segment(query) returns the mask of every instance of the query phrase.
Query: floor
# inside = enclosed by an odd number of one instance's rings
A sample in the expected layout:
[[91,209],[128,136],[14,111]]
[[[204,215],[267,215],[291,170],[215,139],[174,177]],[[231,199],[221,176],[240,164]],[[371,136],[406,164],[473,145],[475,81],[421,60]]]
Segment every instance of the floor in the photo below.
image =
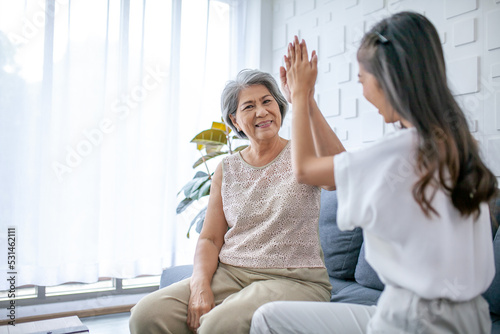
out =
[[130,334],[128,325],[128,321],[130,316],[129,312],[125,313],[122,313],[106,315],[91,317],[84,318],[80,318],[83,324],[89,328],[90,334]]

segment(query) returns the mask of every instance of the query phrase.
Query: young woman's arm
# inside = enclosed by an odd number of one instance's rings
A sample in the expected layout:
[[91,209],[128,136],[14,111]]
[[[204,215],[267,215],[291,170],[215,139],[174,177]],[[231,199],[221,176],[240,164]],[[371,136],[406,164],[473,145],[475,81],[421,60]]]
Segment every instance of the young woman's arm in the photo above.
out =
[[335,133],[326,120],[313,97],[309,97],[309,109],[311,126],[317,157],[332,156],[345,151],[345,148]]
[[[331,156],[339,153],[345,151],[345,149],[333,130],[332,129],[321,112],[314,98],[314,89],[309,96],[309,104],[308,102],[310,116],[311,126],[316,155],[319,157],[324,156]],[[280,69],[280,77],[282,90],[288,102],[292,103],[290,90],[288,86],[286,75],[287,75],[286,69],[282,66]],[[312,52],[312,57],[315,57],[315,51]]]
[[[317,74],[317,57],[314,53],[310,62],[308,59],[307,50],[305,42],[299,43],[296,37],[295,42],[293,46],[289,46],[288,55],[286,59],[287,73],[287,82],[290,88],[293,104],[292,137],[292,160],[294,173],[298,182],[318,186],[326,186],[335,187],[333,164],[333,155],[340,152],[335,152],[330,156],[317,156],[312,130],[310,110],[309,106],[310,96],[313,91]],[[328,132],[324,126],[325,124],[329,127],[324,118],[320,119],[316,118],[320,122],[318,131],[319,139],[323,136],[328,137]],[[334,146],[338,151],[343,150],[343,147]],[[330,152],[331,148],[327,148],[321,151]],[[319,112],[319,108],[317,111],[311,109],[311,112]],[[326,142],[332,142],[331,138]]]
[[212,278],[217,268],[220,250],[224,242],[224,236],[227,231],[228,226],[223,211],[221,191],[222,177],[222,162],[217,168],[212,178],[208,207],[203,227],[198,240],[195,252],[193,274],[190,280],[190,285],[191,293],[188,305],[188,327],[195,332],[200,325],[199,320],[202,315],[209,312],[215,306],[214,301],[214,296],[211,287]]

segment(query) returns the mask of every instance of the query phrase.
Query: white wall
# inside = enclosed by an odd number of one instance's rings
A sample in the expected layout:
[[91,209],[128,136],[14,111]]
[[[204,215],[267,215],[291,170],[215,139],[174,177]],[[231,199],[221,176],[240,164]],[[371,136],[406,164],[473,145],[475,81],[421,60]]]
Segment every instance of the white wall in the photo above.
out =
[[[272,72],[277,78],[287,44],[296,35],[306,40],[309,50],[317,49],[319,58],[319,70],[316,91],[320,107],[331,125],[347,148],[351,149],[359,147],[380,137],[385,133],[393,130],[392,125],[386,125],[381,117],[370,104],[363,99],[361,85],[357,82],[358,66],[356,60],[356,51],[363,33],[379,20],[393,13],[405,10],[417,11],[427,16],[437,28],[441,37],[447,63],[450,86],[467,115],[473,135],[479,140],[485,157],[495,174],[500,178],[500,0],[332,0],[273,0],[273,16],[272,49],[268,54],[273,60]],[[282,132],[285,137],[290,137],[291,117],[287,118]]]

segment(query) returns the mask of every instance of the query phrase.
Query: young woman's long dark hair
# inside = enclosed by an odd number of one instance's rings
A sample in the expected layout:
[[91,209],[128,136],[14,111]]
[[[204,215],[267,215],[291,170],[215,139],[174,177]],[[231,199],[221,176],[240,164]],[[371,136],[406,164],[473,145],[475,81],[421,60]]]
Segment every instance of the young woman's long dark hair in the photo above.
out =
[[432,205],[433,198],[438,188],[442,187],[450,196],[453,204],[465,217],[473,213],[476,217],[480,214],[479,204],[489,200],[497,191],[497,179],[483,162],[476,142],[470,133],[465,116],[452,95],[448,87],[443,52],[437,31],[430,21],[421,14],[409,12],[401,12],[383,20],[372,28],[364,37],[358,52],[358,60],[368,72],[374,75],[394,110],[403,118],[409,121],[417,130],[420,141],[417,156],[417,167],[420,177],[413,189],[413,196],[428,217],[433,213],[438,214]]

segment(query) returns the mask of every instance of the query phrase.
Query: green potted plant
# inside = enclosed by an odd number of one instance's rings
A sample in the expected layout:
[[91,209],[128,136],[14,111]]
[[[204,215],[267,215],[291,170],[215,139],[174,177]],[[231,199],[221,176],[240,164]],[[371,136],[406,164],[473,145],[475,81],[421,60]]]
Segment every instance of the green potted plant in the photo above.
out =
[[[239,140],[244,140],[230,134],[232,130],[222,122],[213,122],[212,127],[197,134],[190,142],[197,144],[197,149],[202,156],[193,164],[193,170],[203,165],[207,171],[198,171],[190,181],[179,191],[178,195],[183,193],[184,199],[178,205],[176,211],[177,215],[181,213],[194,202],[210,194],[210,189],[213,172],[210,171],[207,162],[208,160],[228,154],[232,154],[242,150],[249,145],[244,144],[232,150],[232,145]],[[189,238],[191,228],[196,225],[195,230],[200,233],[205,218],[207,207],[203,207],[191,222],[188,229],[187,236]]]

